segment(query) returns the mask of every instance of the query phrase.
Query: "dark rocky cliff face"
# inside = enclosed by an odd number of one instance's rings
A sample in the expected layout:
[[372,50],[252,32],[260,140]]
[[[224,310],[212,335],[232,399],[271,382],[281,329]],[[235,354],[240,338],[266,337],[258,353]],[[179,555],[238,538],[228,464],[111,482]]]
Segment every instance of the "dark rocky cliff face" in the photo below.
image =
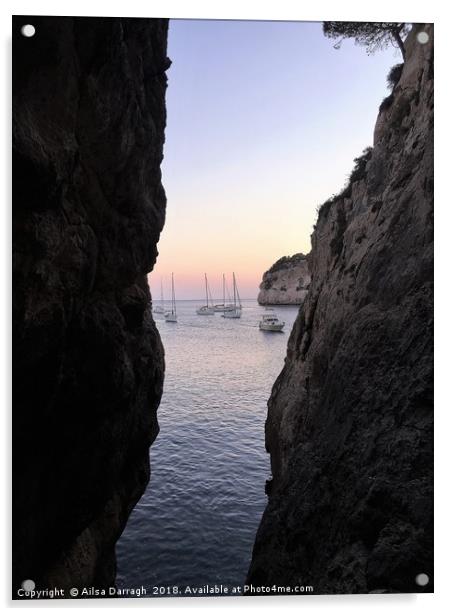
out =
[[[156,261],[156,246],[164,221],[166,199],[160,173],[166,116],[165,110],[167,21],[153,19],[18,17],[13,19],[13,195],[13,342],[14,346],[13,481],[13,590],[29,577],[42,586],[111,585],[115,576],[115,545],[131,510],[149,481],[148,449],[158,432],[156,410],[161,396],[164,364],[162,346],[150,312],[150,295],[146,277]],[[30,40],[19,35],[23,23],[34,23],[37,34]]]
[[433,576],[432,550],[433,268],[433,28],[425,26],[431,41],[423,46],[416,41],[417,26],[408,37],[406,63],[390,104],[381,111],[376,127],[374,147],[363,176],[342,195],[323,205],[312,237],[311,286],[290,337],[285,365],[272,390],[266,426],[266,444],[271,456],[273,478],[268,487],[269,501],[257,535],[248,581],[253,584],[310,584],[317,593],[347,593],[432,591],[432,582],[421,589],[414,580],[421,572]]

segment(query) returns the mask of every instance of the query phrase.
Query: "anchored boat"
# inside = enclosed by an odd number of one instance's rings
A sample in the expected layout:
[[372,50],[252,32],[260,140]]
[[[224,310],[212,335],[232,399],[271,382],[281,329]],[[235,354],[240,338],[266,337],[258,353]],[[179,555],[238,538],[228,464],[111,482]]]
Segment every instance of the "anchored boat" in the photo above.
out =
[[160,305],[155,305],[157,306],[153,307],[153,312],[157,314],[164,314],[165,312],[164,305],[163,286],[163,282],[161,278],[161,294]]
[[241,318],[242,307],[240,298],[236,282],[235,273],[233,273],[233,301],[232,308],[227,310],[225,308],[222,316],[225,318]]
[[[229,311],[234,310],[234,306],[231,302],[229,291],[226,284],[225,276],[223,273],[223,303],[221,304],[215,304],[214,307],[214,311],[217,312],[221,312],[223,313]],[[226,293],[229,301],[229,303],[226,303]]]
[[[205,283],[206,301],[206,305],[200,307],[195,311],[199,315],[214,315],[215,311],[211,297],[210,291],[206,273],[205,275]],[[210,298],[210,304],[208,303]]]
[[176,305],[175,295],[174,284],[174,275],[172,272],[172,287],[171,306],[171,310],[167,312],[165,312],[164,317],[165,317],[165,321],[170,322],[177,322]]
[[279,320],[279,319],[275,312],[271,309],[265,308],[266,312],[262,316],[261,320],[259,323],[259,329],[264,331],[277,332],[281,332],[285,326],[285,322]]

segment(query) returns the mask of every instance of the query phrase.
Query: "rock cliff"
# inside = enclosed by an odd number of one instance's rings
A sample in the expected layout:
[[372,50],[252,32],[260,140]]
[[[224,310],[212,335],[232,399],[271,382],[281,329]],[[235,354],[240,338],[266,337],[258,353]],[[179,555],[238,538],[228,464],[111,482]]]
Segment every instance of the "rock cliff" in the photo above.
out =
[[264,273],[258,296],[258,303],[263,305],[272,304],[301,304],[306,296],[310,281],[310,277],[308,265],[308,258],[300,252],[290,257],[283,257],[273,264],[271,268]]
[[[162,390],[164,363],[162,346],[150,312],[150,295],[146,276],[155,263],[157,242],[164,222],[166,200],[160,174],[166,117],[165,109],[167,20],[145,19],[33,17],[13,17],[13,397],[13,597],[24,579],[33,579],[39,587],[108,586],[115,578],[115,544],[150,476],[148,449],[158,432],[156,413]],[[35,25],[36,36],[24,39],[19,30],[26,22]]]
[[[432,533],[433,287],[433,27],[417,25],[406,40],[406,63],[391,98],[383,105],[377,122],[374,145],[348,187],[321,208],[312,238],[311,285],[290,337],[285,365],[272,390],[266,425],[266,445],[271,456],[272,478],[267,485],[269,501],[258,531],[247,582],[254,584],[313,584],[315,593],[349,593],[433,591]],[[414,580],[419,573],[428,574],[430,582],[421,588]],[[430,37],[428,44],[419,44],[415,34],[424,29]]]

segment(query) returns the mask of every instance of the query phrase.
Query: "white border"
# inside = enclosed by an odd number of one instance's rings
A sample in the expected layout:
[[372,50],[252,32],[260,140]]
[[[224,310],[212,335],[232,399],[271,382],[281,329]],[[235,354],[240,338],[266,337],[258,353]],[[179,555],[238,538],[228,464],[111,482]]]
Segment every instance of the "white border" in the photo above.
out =
[[5,497],[10,490],[10,350],[10,231],[10,144],[11,14],[86,15],[197,18],[332,20],[358,20],[435,22],[435,199],[435,277],[437,290],[435,295],[436,437],[435,451],[436,467],[436,554],[435,595],[395,595],[287,597],[213,599],[129,600],[46,601],[27,603],[9,601],[10,523],[9,498],[3,497],[0,583],[4,605],[20,610],[38,608],[76,609],[88,613],[95,610],[139,608],[167,614],[182,609],[188,614],[213,610],[223,613],[232,609],[243,613],[251,609],[263,614],[273,614],[279,607],[290,613],[308,610],[320,614],[333,612],[339,616],[367,612],[425,614],[426,610],[437,614],[446,606],[450,563],[447,547],[451,545],[450,520],[449,475],[450,461],[447,456],[452,436],[450,394],[448,388],[451,343],[450,320],[447,314],[451,299],[450,282],[452,211],[449,162],[452,145],[449,108],[451,101],[450,68],[450,32],[452,24],[444,1],[382,0],[376,2],[322,0],[306,3],[282,0],[276,2],[235,0],[210,2],[197,0],[151,0],[145,1],[127,0],[123,3],[94,0],[62,1],[6,2],[3,9],[4,93],[0,98],[2,107],[2,136],[0,152],[5,161],[1,167],[2,185],[6,194],[1,208],[2,258],[1,263],[2,291],[1,313],[2,321],[1,368],[0,373],[4,415],[3,447]]

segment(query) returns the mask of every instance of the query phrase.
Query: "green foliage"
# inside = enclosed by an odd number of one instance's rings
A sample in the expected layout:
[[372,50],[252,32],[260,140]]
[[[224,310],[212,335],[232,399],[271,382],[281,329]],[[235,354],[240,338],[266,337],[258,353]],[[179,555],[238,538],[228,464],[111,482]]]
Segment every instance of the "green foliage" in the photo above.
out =
[[387,76],[387,85],[389,89],[393,90],[399,81],[402,73],[404,64],[400,63],[393,66],[390,70]]
[[349,178],[349,184],[353,184],[353,183],[362,179],[366,176],[366,166],[372,155],[373,147],[366,147],[360,157],[354,158],[354,167],[351,172]]
[[387,109],[392,105],[394,98],[394,96],[392,92],[390,95],[383,99],[379,107],[379,112],[381,112]]
[[391,90],[391,94],[385,98],[384,98],[379,107],[379,113],[387,109],[392,105],[394,98],[394,90],[396,86],[400,79],[403,70],[404,64],[400,63],[393,66],[390,70],[387,76],[387,85]]
[[297,253],[291,256],[284,256],[277,260],[271,267],[267,272],[270,273],[291,267],[293,265],[306,259],[306,256],[302,253]]
[[368,54],[371,54],[378,50],[387,48],[389,44],[399,47],[404,59],[405,57],[405,51],[403,43],[403,37],[407,34],[409,27],[404,23],[378,22],[323,22],[323,32],[328,38],[339,39],[334,46],[338,50],[343,40],[347,38],[351,38],[355,39],[355,43],[365,47]]
[[345,186],[341,192],[333,196],[321,205],[317,207],[318,218],[327,217],[333,204],[340,199],[350,198],[352,189],[352,184],[365,178],[367,174],[366,170],[367,164],[371,158],[373,150],[371,146],[365,148],[360,156],[354,159],[354,166],[348,178],[348,180]]
[[324,217],[326,218],[333,204],[339,197],[339,195],[333,195],[333,196],[322,204],[317,207],[317,210],[318,218]]

